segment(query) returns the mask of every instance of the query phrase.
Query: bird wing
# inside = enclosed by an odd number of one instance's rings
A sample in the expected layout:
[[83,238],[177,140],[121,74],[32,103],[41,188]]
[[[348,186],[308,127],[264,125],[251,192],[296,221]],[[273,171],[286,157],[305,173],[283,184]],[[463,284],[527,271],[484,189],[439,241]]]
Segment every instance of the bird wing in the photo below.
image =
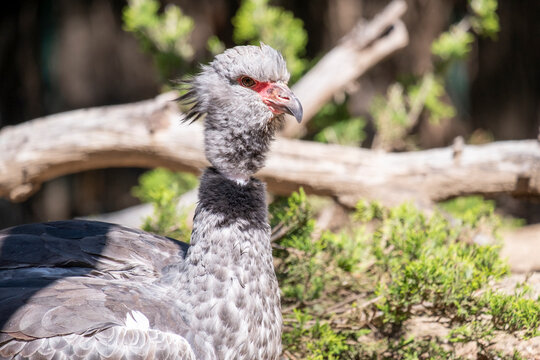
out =
[[155,276],[167,265],[182,262],[188,247],[185,243],[114,224],[92,221],[75,220],[23,225],[0,231],[0,270],[38,267],[42,268],[57,269],[85,268],[93,270],[108,272],[128,271],[134,274]]
[[73,334],[48,338],[42,338],[29,341],[13,340],[0,346],[0,359],[63,359],[67,360],[90,359],[105,359],[109,360],[124,359],[195,360],[195,356],[188,342],[182,337],[172,333],[155,330],[140,329],[123,326],[115,326],[96,333],[91,336],[85,335]]
[[176,308],[166,293],[171,290],[166,283],[159,281],[169,268],[183,263],[188,245],[174,240],[111,224],[87,221],[68,221],[25,225],[0,231],[0,346],[12,343],[25,342],[29,347],[36,346],[36,341],[50,338],[101,333],[105,330],[125,326],[129,321],[129,315],[134,311],[141,314],[149,324],[148,330],[182,333],[187,329],[179,314],[174,313]]

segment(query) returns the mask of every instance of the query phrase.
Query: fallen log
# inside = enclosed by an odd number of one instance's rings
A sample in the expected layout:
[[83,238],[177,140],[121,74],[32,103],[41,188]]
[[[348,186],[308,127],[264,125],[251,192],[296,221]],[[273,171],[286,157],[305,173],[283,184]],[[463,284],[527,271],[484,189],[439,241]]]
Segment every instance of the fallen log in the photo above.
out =
[[[279,138],[274,144],[265,168],[256,175],[268,183],[269,192],[286,195],[302,186],[310,193],[332,196],[342,204],[351,207],[361,198],[378,200],[389,206],[407,200],[428,206],[433,202],[461,195],[474,194],[492,195],[505,193],[517,196],[540,197],[540,146],[537,140],[507,141],[475,146],[470,145],[403,153],[388,153],[350,147]],[[33,120],[0,130],[0,195],[14,201],[22,201],[38,190],[42,183],[59,176],[91,169],[114,167],[165,167],[170,169],[197,173],[208,164],[204,156],[202,126],[196,123],[189,125],[180,123],[181,113],[173,100],[178,94],[166,93],[154,99],[138,103],[71,111]]]

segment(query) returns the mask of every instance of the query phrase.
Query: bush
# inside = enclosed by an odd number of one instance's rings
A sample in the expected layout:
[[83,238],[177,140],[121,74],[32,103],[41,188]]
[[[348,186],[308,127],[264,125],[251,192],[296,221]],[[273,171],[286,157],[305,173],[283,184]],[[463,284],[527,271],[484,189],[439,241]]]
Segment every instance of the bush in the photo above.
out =
[[[283,337],[285,349],[297,358],[324,359],[370,359],[377,358],[400,359],[457,359],[455,344],[472,341],[478,345],[478,354],[487,359],[504,358],[501,354],[493,353],[488,346],[497,331],[518,333],[525,337],[535,336],[538,330],[538,303],[519,294],[512,296],[489,292],[479,293],[486,285],[508,273],[508,267],[499,257],[500,246],[496,243],[483,245],[475,244],[473,237],[476,230],[489,231],[494,240],[501,221],[494,213],[493,203],[475,197],[451,201],[442,205],[443,209],[427,216],[409,203],[389,209],[377,203],[360,202],[354,215],[355,222],[352,227],[338,233],[324,232],[317,238],[308,239],[306,235],[313,233],[314,224],[300,213],[310,214],[309,200],[300,192],[273,209],[279,211],[281,221],[287,223],[294,231],[279,238],[276,255],[278,265],[276,270],[280,277],[285,324]],[[421,315],[438,317],[448,324],[448,337],[421,339],[408,338],[403,325],[409,320]],[[455,212],[463,216],[459,220],[447,214]],[[282,250],[283,243],[292,249]],[[300,232],[303,241],[297,241]],[[518,358],[517,352],[510,358]],[[302,291],[288,291],[292,288]]]

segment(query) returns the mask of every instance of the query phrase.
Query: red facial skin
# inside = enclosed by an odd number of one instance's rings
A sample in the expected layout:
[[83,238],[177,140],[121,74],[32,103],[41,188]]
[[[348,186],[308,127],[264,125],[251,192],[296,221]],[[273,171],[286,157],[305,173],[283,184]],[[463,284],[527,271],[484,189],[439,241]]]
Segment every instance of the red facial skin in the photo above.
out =
[[252,89],[260,94],[265,91],[268,90],[269,87],[271,87],[272,83],[268,82],[258,82],[256,81],[254,86],[250,88]]
[[281,114],[285,112],[278,106],[284,101],[289,101],[288,97],[282,95],[282,91],[283,89],[281,84],[270,82],[262,82],[252,79],[251,80],[255,83],[250,86],[246,86],[242,80],[246,77],[241,77],[237,79],[237,80],[240,85],[251,89],[259,94],[263,100],[263,101],[274,114]]

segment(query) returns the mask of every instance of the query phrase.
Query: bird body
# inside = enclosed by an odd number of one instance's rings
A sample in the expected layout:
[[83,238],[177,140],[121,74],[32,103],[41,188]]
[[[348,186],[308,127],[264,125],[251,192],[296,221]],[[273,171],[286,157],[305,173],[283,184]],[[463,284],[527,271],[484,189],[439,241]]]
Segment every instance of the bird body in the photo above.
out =
[[[245,185],[226,178],[213,168],[206,170],[201,179],[201,200],[195,214],[192,241],[184,266],[186,270],[174,274],[181,277],[180,299],[190,298],[189,303],[183,300],[183,306],[187,306],[187,321],[190,325],[190,332],[186,339],[195,345],[196,351],[211,358],[228,359],[242,358],[249,359],[277,359],[281,351],[281,319],[279,289],[274,271],[271,247],[269,239],[270,229],[267,223],[267,215],[264,184],[253,178]],[[233,241],[222,241],[227,238]]]
[[301,118],[301,105],[284,83],[289,80],[284,61],[278,52],[263,44],[259,47],[251,46],[233,48],[220,55],[189,83],[189,88],[183,100],[195,104],[187,118],[197,118],[205,114],[205,152],[212,166],[203,172],[190,244],[112,224],[87,221],[69,221],[24,225],[0,231],[0,359],[278,359],[281,351],[281,319],[279,289],[273,266],[264,183],[250,176],[262,167],[270,143],[286,112]]

